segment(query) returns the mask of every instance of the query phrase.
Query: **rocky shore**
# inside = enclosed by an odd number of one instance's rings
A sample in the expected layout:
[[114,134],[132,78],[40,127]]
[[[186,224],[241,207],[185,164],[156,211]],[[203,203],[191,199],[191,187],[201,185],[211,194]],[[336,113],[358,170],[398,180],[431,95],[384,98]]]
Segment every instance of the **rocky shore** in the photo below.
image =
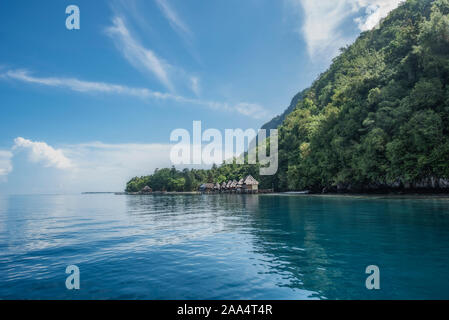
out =
[[313,190],[314,193],[321,193],[325,194],[330,193],[378,193],[382,194],[395,193],[404,193],[443,194],[449,193],[449,179],[430,177],[411,183],[404,183],[399,180],[393,183],[374,183],[363,185],[359,185],[348,183],[340,183],[335,186],[330,187],[326,187],[320,190]]

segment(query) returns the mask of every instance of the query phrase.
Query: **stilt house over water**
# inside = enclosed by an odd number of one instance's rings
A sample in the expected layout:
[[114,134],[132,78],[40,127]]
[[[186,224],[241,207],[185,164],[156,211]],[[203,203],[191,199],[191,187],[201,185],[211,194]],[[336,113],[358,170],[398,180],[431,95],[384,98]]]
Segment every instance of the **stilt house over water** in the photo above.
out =
[[249,175],[247,177],[238,181],[236,180],[221,183],[210,183],[202,184],[199,189],[200,192],[211,193],[258,193],[258,189],[259,183],[255,178]]

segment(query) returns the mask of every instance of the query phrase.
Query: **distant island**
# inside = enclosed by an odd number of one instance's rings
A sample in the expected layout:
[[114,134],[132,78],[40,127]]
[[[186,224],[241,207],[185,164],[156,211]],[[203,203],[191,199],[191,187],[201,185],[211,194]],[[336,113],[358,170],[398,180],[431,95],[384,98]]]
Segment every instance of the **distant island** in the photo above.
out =
[[275,176],[258,176],[258,166],[226,164],[207,170],[187,170],[166,169],[156,170],[152,175],[134,178],[127,183],[126,192],[137,192],[147,185],[156,190],[179,191],[196,191],[201,184],[241,179],[250,174],[259,182],[261,189],[273,189],[277,191],[311,190],[316,193],[343,192],[420,192],[443,193],[449,192],[449,4],[447,0],[409,0],[402,4],[380,23],[379,28],[362,33],[352,45],[341,49],[341,54],[335,58],[331,66],[310,87],[296,95],[287,111],[264,125],[265,129],[279,128],[279,170]]

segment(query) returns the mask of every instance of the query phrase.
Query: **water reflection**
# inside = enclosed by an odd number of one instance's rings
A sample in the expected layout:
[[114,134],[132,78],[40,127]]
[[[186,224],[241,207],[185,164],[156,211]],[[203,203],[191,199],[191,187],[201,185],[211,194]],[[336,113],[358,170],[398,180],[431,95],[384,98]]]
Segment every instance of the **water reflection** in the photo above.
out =
[[[449,251],[449,220],[448,201],[436,200],[429,201],[404,199],[337,198],[303,197],[273,197],[260,200],[261,214],[270,217],[269,219],[257,219],[253,229],[256,236],[255,247],[271,256],[276,262],[272,267],[274,272],[281,270],[288,270],[292,276],[289,287],[306,289],[317,292],[320,298],[343,299],[368,298],[400,299],[406,296],[417,299],[432,293],[434,297],[446,296],[449,282],[447,277],[440,277],[434,274],[435,268],[442,270],[449,261],[446,255]],[[384,290],[380,292],[368,292],[364,286],[365,276],[364,272],[366,265],[375,264],[383,267]],[[425,279],[425,284],[412,285]]]
[[[0,199],[0,298],[121,299],[285,299],[448,298],[449,278],[444,276],[449,260],[449,201],[400,199],[254,195],[226,195],[165,195],[143,196],[88,195],[70,196],[19,196]],[[84,290],[69,293],[64,287],[65,267],[70,264],[80,265]],[[376,263],[382,270],[381,292],[368,292],[365,288],[365,266]]]
[[[251,259],[256,274],[247,275],[247,282],[260,284],[266,281],[274,281],[273,285],[301,291],[292,295],[304,298],[311,298],[319,296],[308,290],[303,284],[302,270],[297,265],[301,265],[301,261],[297,261],[297,257],[305,261],[309,258],[304,253],[304,246],[313,247],[313,233],[308,231],[306,241],[310,243],[293,246],[282,238],[286,233],[284,221],[277,221],[271,212],[278,204],[278,198],[272,197],[262,197],[255,195],[225,195],[207,196],[154,196],[128,197],[127,202],[129,213],[151,229],[151,234],[160,236],[152,239],[151,245],[163,245],[189,242],[223,234],[234,233],[241,245],[233,250],[233,255],[238,255],[245,261]],[[219,249],[209,254],[215,259],[220,260]],[[296,218],[290,227],[295,228]],[[247,248],[242,252],[235,252],[243,248]],[[281,216],[285,212],[277,212]],[[293,262],[287,258],[292,256]],[[287,213],[292,214],[288,208]]]

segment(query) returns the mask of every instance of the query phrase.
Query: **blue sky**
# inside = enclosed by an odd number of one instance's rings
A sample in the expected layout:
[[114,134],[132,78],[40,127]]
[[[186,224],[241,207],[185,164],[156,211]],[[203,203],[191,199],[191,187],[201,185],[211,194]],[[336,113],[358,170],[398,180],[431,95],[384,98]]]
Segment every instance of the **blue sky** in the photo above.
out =
[[[392,0],[321,0],[249,0],[207,1],[203,0],[49,1],[0,1],[0,193],[66,193],[94,190],[122,190],[125,181],[132,176],[150,173],[157,167],[170,166],[168,156],[170,132],[177,128],[191,129],[193,120],[201,120],[204,128],[257,128],[287,107],[294,94],[310,85],[320,72],[324,71],[341,46],[351,43],[360,32],[371,28],[401,1]],[[80,8],[81,30],[67,30],[65,8],[72,3]]]

